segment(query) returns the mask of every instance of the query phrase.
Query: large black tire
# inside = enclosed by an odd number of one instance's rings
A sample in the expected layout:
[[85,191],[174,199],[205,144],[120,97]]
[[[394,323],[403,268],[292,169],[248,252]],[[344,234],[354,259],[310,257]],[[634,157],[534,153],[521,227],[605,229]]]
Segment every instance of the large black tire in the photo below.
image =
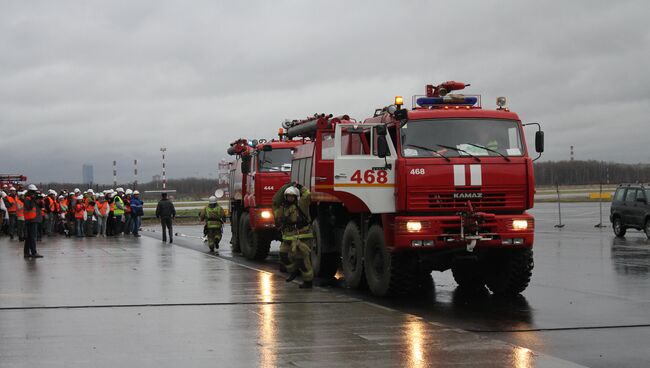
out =
[[239,214],[237,210],[233,209],[231,216],[231,248],[233,253],[241,253],[241,249],[239,239],[238,228],[239,230]]
[[322,231],[318,219],[314,219],[312,226],[312,230],[314,235],[312,246],[311,258],[315,276],[323,278],[333,278],[338,269],[340,257],[338,253],[329,252],[323,253],[323,249],[326,244],[330,246],[326,247],[331,249],[331,244],[333,241],[333,234],[327,231],[327,226]]
[[615,236],[619,237],[620,238],[624,237],[626,233],[626,227],[624,226],[620,217],[615,217],[613,221],[613,229]]
[[341,260],[345,283],[348,288],[359,288],[364,284],[363,257],[363,243],[360,230],[358,226],[355,222],[351,221],[346,226],[343,234],[342,245],[342,255]]
[[486,280],[487,287],[495,294],[502,295],[517,295],[524,291],[527,287],[532,276],[532,271],[534,267],[533,252],[531,249],[518,249],[495,253],[492,257],[487,259],[489,265],[487,269]]
[[271,237],[263,232],[253,230],[250,223],[250,218],[248,212],[241,215],[239,234],[240,232],[240,245],[243,257],[252,260],[263,260],[267,258],[270,249]]
[[477,288],[485,286],[485,277],[483,271],[478,263],[463,262],[459,262],[452,265],[452,274],[455,280],[460,287],[467,288]]
[[373,295],[381,296],[392,295],[408,295],[412,294],[421,287],[426,287],[427,282],[431,280],[431,274],[428,279],[425,275],[419,275],[416,259],[411,254],[405,253],[393,253],[389,251],[385,245],[384,233],[382,227],[378,225],[373,225],[369,230],[366,238],[365,253],[365,265],[364,263],[365,274],[368,286]]

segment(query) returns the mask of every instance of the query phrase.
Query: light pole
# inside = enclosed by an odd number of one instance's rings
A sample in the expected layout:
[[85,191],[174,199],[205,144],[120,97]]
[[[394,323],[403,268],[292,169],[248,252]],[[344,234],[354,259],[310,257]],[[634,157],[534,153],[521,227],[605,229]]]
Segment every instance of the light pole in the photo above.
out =
[[162,153],[162,190],[165,191],[166,189],[166,166],[165,157],[166,147],[161,147],[160,150]]
[[117,185],[117,173],[116,166],[116,162],[114,159],[113,164],[113,187],[116,187]]
[[134,190],[137,189],[137,185],[138,181],[137,178],[138,174],[137,165],[137,159],[134,159]]

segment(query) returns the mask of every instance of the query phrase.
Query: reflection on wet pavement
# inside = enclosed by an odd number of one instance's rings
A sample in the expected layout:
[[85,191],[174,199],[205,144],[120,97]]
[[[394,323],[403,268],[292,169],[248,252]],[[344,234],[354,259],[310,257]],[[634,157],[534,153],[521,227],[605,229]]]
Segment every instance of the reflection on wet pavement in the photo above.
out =
[[[362,299],[421,317],[427,322],[441,322],[454,327],[477,332],[491,338],[496,338],[530,349],[534,352],[540,351],[589,366],[602,367],[650,366],[650,350],[645,347],[650,336],[650,314],[650,242],[642,232],[629,230],[625,239],[615,238],[607,218],[609,207],[605,205],[603,222],[607,227],[599,229],[593,226],[600,222],[598,203],[568,203],[562,205],[564,229],[559,230],[553,227],[557,222],[557,204],[538,204],[532,212],[536,217],[535,268],[531,285],[520,297],[512,299],[491,296],[487,290],[470,291],[458,289],[450,273],[434,272],[435,288],[414,299],[395,299],[373,298],[364,291],[360,292],[335,288],[336,293]],[[234,261],[277,273],[276,256],[273,252],[268,262],[250,262],[234,256]],[[188,248],[202,250],[201,244],[186,242]],[[227,249],[221,256],[228,258],[233,257]],[[185,228],[188,233],[200,229]],[[513,362],[524,360],[513,358]]]

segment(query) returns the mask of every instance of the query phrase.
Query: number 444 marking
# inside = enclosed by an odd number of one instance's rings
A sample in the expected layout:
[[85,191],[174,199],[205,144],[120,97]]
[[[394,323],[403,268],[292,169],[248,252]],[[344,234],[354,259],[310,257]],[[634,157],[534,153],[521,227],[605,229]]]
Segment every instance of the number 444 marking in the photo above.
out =
[[355,182],[358,184],[364,183],[371,184],[375,183],[384,184],[388,182],[388,172],[385,170],[377,170],[376,172],[373,170],[367,170],[362,173],[361,170],[356,170],[351,177],[351,181]]

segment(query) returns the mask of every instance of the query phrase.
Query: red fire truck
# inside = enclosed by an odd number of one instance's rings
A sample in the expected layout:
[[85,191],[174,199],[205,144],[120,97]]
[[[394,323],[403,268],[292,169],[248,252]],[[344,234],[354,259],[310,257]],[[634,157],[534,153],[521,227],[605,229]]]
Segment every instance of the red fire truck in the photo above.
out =
[[249,259],[262,260],[268,256],[271,241],[280,239],[279,231],[275,227],[275,222],[272,209],[272,199],[274,194],[285,184],[290,180],[292,150],[303,143],[303,140],[290,141],[283,138],[282,131],[279,139],[268,141],[239,139],[231,144],[227,151],[229,155],[237,157],[230,169],[229,186],[230,198],[229,203],[232,231],[231,243],[234,252],[241,252],[243,256]]
[[[376,110],[374,116],[359,122],[347,116],[320,115],[313,119],[287,125],[287,137],[308,137],[312,142],[296,147],[292,164],[292,180],[311,188],[315,238],[312,255],[315,270],[320,276],[331,277],[336,271],[339,260],[347,287],[356,288],[366,283],[374,295],[411,293],[431,281],[431,272],[452,269],[455,280],[462,286],[487,286],[492,292],[500,294],[518,294],[528,286],[533,267],[534,218],[525,211],[532,208],[535,192],[532,159],[528,154],[521,119],[505,106],[505,98],[498,98],[496,110],[482,110],[479,96],[451,94],[454,90],[463,90],[466,84],[450,81],[436,86],[428,85],[426,95],[414,97],[412,110],[403,109],[403,97],[396,97],[395,104]],[[537,123],[536,152],[543,153],[543,133]]]
[[23,184],[27,181],[27,177],[23,175],[4,174],[0,174],[0,189],[7,189],[4,187],[9,187],[13,186],[20,190],[22,189]]

